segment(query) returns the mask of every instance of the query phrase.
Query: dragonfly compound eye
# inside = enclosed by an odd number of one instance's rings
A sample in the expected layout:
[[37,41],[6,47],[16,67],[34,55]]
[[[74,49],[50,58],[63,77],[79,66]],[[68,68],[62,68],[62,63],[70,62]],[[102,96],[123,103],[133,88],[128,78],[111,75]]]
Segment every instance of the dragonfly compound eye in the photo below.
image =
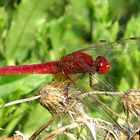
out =
[[106,58],[102,56],[98,56],[96,59],[96,72],[101,73],[99,74],[104,74],[108,72],[110,68],[110,63]]

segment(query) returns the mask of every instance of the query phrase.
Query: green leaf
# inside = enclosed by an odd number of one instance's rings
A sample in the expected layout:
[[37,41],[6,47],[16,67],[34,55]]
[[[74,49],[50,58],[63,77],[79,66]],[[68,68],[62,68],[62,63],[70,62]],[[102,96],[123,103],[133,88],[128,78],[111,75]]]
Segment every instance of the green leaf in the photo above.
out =
[[22,60],[23,60],[29,50],[33,47],[35,47],[35,42],[36,34],[38,30],[39,26],[41,26],[46,20],[46,10],[49,5],[48,1],[44,0],[39,1],[37,0],[30,1],[28,0],[23,0],[16,9],[13,14],[13,20],[9,31],[8,32],[5,42],[5,48],[6,46],[5,53],[6,57],[8,62],[12,64],[13,62],[14,64],[15,59]]
[[[40,85],[46,82],[49,82],[51,80],[51,76],[47,75],[49,76],[43,75],[31,75],[29,76],[23,76],[20,78],[10,82],[8,82],[0,86],[0,97],[2,97],[6,96],[7,97],[10,93],[10,95],[16,93],[16,91],[20,90],[18,91],[20,91],[20,95],[23,94],[27,94],[27,93],[32,91],[38,87]],[[5,77],[3,78],[3,82],[7,79],[8,76]],[[4,79],[5,78],[5,80]]]

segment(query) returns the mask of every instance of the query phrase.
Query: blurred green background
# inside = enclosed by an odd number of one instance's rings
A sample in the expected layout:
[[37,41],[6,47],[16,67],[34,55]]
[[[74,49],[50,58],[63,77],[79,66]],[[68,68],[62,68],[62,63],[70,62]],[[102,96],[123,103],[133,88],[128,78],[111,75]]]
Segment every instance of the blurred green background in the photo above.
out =
[[[100,40],[107,40],[114,41],[123,38],[127,38],[136,36],[140,36],[140,0],[118,0],[117,2],[113,0],[82,0],[78,1],[72,0],[40,0],[0,0],[0,66],[9,65],[30,64],[48,61],[58,60],[66,54],[81,48],[87,44],[97,42]],[[19,130],[28,136],[32,133],[49,119],[51,115],[41,107],[36,101],[30,103],[17,105],[0,110],[0,128],[5,130],[0,130],[0,134],[4,136],[11,135],[17,130]],[[41,84],[50,82],[52,77],[49,75],[23,75],[21,76],[0,76],[0,105],[15,100],[33,96],[37,93],[37,89]],[[139,87],[140,76],[139,55],[135,55],[135,62],[137,69],[131,65],[131,72],[134,72],[133,79],[135,87]],[[124,82],[128,81],[128,87],[130,81],[124,79],[123,73],[119,72]],[[126,65],[122,62],[121,68]],[[118,64],[117,66],[119,70]]]

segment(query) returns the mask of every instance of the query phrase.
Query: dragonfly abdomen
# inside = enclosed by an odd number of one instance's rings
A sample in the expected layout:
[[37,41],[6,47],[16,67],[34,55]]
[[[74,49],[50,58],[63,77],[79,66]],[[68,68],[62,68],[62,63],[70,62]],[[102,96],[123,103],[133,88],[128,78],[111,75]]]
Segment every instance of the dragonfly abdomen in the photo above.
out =
[[47,63],[38,64],[30,65],[26,65],[12,66],[8,66],[0,67],[0,75],[11,75],[26,74],[54,74],[58,72],[60,72],[61,69],[60,68],[59,62],[45,62]]

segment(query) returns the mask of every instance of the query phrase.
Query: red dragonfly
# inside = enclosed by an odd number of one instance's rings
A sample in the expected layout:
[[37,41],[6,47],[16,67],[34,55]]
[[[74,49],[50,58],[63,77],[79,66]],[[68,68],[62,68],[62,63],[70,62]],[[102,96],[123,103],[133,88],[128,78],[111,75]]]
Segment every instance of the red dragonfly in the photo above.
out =
[[[9,66],[0,67],[0,75],[5,75],[32,74],[55,74],[60,73],[64,75],[65,77],[69,77],[69,75],[79,73],[85,74],[83,73],[89,73],[89,75],[96,74],[94,73],[104,74],[108,73],[111,67],[109,59],[104,56],[107,55],[111,55],[118,54],[122,54],[124,51],[123,49],[126,49],[131,51],[131,48],[127,48],[129,43],[132,45],[133,44],[138,41],[139,41],[139,38],[131,38],[129,39],[123,40],[111,43],[103,41],[94,45],[91,45],[84,49],[79,50],[67,55],[63,57],[62,57],[60,61],[49,62],[38,64],[29,65]],[[95,54],[94,56],[98,56],[96,58],[92,58],[92,56],[85,51],[91,51],[89,52],[93,51],[98,53],[98,55]],[[92,85],[92,81],[90,77],[90,85]],[[134,45],[137,46],[137,44]],[[134,46],[133,49],[135,49]],[[106,50],[106,54],[105,52]]]
[[[139,41],[140,39],[138,38],[132,38],[128,39],[115,42],[112,43],[103,41],[94,45],[91,45],[84,49],[79,50],[65,56],[60,59],[60,61],[48,62],[40,64],[28,65],[12,66],[8,66],[0,67],[0,75],[9,75],[28,74],[55,74],[60,73],[66,77],[67,78],[74,74],[80,73],[85,74],[83,73],[87,73],[90,75],[97,73],[100,74],[107,74],[111,67],[112,68],[113,68],[112,63],[113,63],[112,58],[116,57],[117,56],[123,56],[123,54],[127,54],[129,55],[132,50],[138,50],[140,45]],[[98,98],[97,100],[93,94],[92,99],[94,99],[98,104]],[[92,80],[90,77],[90,86],[92,86]],[[103,108],[102,107],[102,103],[101,102],[99,107]],[[96,107],[96,103],[95,102],[94,107]],[[60,103],[61,107],[63,102]],[[116,101],[114,99],[110,101]],[[90,105],[91,108],[94,105]],[[57,95],[56,98],[58,97]],[[108,103],[111,104],[110,102]]]

